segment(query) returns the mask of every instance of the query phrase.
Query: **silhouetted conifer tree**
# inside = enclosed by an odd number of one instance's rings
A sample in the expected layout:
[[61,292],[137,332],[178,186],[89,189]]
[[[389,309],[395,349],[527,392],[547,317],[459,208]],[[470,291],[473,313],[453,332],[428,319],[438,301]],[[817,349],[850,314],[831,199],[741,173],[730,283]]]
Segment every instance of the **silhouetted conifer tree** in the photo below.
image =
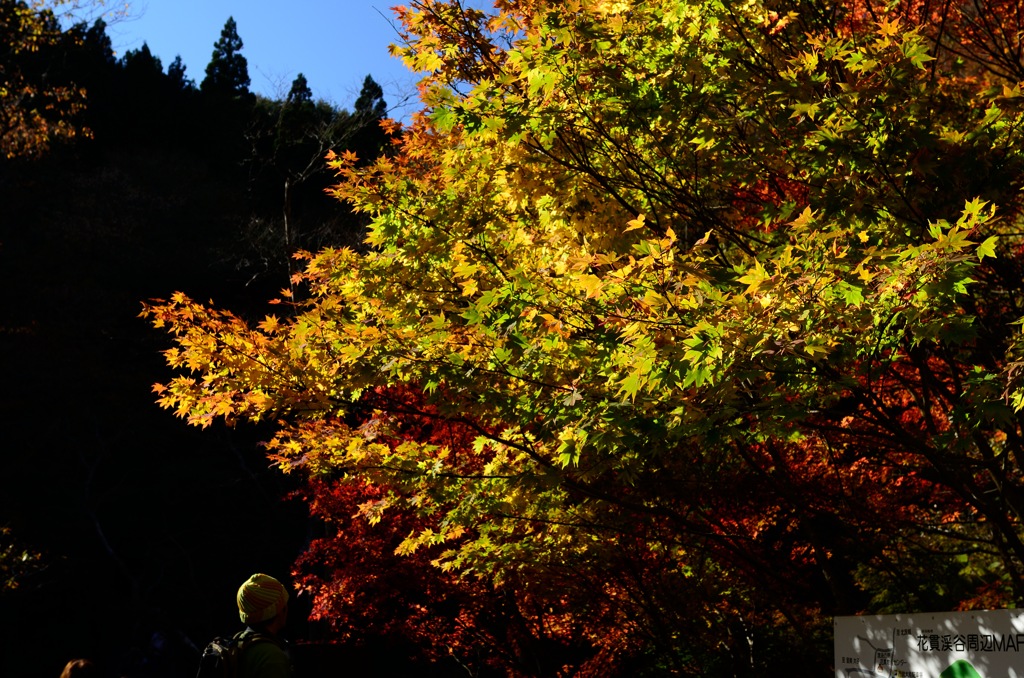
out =
[[377,157],[383,151],[389,135],[380,127],[380,121],[385,117],[387,110],[387,104],[383,97],[382,87],[368,74],[365,79],[359,95],[354,104],[354,109],[352,131],[353,136],[349,145],[350,150],[354,151],[362,163],[367,162]]
[[300,104],[312,102],[312,92],[308,85],[306,78],[301,72],[293,81],[289,92],[286,98],[286,104]]
[[145,41],[140,49],[127,51],[122,59],[122,65],[126,71],[140,76],[153,77],[163,73],[162,64],[161,60],[153,54]]
[[365,79],[359,96],[354,105],[356,115],[368,119],[380,119],[385,115],[387,108],[387,104],[383,97],[383,91],[380,85],[368,74]]
[[167,71],[167,75],[172,86],[175,90],[182,91],[188,91],[194,89],[195,85],[194,81],[186,76],[186,66],[183,62],[180,54],[175,56],[174,60],[169,65]]
[[206,68],[206,74],[200,86],[203,92],[236,95],[248,94],[250,82],[246,58],[240,53],[243,47],[243,43],[237,32],[237,26],[233,17],[229,17],[214,47],[211,59]]
[[108,65],[112,65],[116,60],[110,37],[106,33],[107,23],[102,19],[96,19],[92,25],[86,29],[84,23],[77,24],[84,33],[83,45],[93,56],[96,62]]

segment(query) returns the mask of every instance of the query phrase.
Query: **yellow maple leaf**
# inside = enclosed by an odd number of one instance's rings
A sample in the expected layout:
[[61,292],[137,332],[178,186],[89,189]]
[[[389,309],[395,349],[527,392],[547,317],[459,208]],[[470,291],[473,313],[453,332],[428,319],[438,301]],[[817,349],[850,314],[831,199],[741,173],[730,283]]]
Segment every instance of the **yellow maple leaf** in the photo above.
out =
[[627,232],[641,228],[645,225],[645,215],[641,213],[634,219],[627,222],[627,227],[623,232]]

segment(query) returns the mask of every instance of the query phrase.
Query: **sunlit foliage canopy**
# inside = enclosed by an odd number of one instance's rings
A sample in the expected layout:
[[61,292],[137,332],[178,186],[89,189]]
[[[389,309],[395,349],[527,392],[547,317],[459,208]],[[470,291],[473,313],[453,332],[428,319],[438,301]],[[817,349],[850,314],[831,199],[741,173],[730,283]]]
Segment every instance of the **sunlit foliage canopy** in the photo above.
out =
[[[423,78],[423,106],[392,153],[366,167],[347,155],[330,159],[339,176],[336,195],[373,219],[364,249],[311,252],[295,281],[304,291],[258,323],[179,296],[147,306],[144,314],[175,335],[166,359],[180,374],[158,389],[161,404],[200,427],[219,419],[279,422],[270,450],[280,465],[336,487],[366,488],[359,512],[371,523],[417,517],[397,552],[466,579],[512,589],[519,600],[551,603],[531,619],[550,637],[586,638],[594,666],[613,667],[645,654],[653,666],[714,675],[763,675],[773,659],[798,647],[815,673],[830,663],[830,615],[1014,604],[1024,593],[1020,335],[1021,33],[1018,13],[1011,2],[844,3],[815,0],[720,2],[713,0],[499,0],[487,11],[438,0],[421,0],[399,10],[408,42],[396,49]],[[344,574],[315,591],[329,614]],[[447,443],[423,427],[423,417],[462,432]]]

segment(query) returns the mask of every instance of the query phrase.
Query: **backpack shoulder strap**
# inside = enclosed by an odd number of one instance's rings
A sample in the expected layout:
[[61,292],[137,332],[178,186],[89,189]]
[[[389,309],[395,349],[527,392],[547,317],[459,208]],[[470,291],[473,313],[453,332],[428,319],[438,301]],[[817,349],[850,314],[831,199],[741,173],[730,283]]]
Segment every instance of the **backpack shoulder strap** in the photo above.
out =
[[272,643],[276,645],[281,645],[275,638],[261,633],[250,628],[248,628],[236,634],[233,638],[240,653],[252,645],[263,643]]

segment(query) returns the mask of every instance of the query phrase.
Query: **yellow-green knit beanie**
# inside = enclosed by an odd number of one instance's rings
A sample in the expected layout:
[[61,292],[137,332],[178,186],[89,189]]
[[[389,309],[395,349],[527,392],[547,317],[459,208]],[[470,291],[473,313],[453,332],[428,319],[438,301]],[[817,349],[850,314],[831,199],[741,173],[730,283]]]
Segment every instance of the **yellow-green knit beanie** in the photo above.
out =
[[288,593],[284,586],[276,579],[264,574],[255,574],[239,587],[236,598],[242,622],[248,624],[259,623],[273,618],[284,608],[288,600]]

